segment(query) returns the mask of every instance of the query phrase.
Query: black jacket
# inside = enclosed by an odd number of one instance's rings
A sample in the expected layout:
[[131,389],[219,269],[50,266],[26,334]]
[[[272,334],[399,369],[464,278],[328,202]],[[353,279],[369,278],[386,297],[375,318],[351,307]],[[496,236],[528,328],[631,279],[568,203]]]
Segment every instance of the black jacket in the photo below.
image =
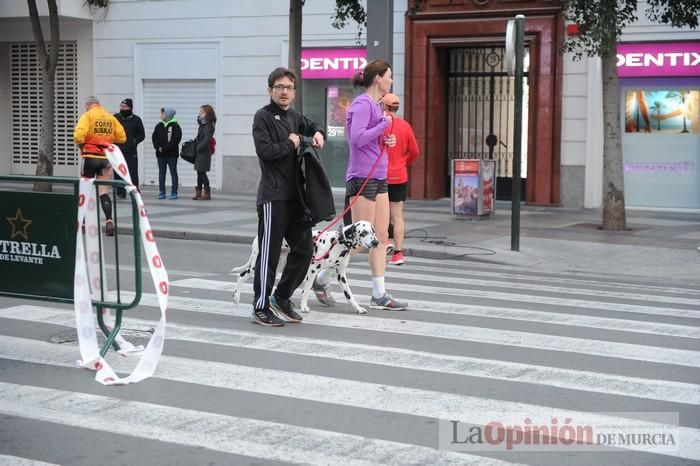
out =
[[297,160],[297,152],[292,141],[288,138],[290,133],[296,133],[300,135],[310,137],[318,131],[326,137],[322,127],[308,119],[292,108],[285,111],[271,100],[270,104],[258,110],[255,115],[252,129],[256,152],[258,156],[261,170],[261,177],[257,197],[257,204],[275,200],[299,200],[297,181],[298,167]]
[[152,136],[153,147],[154,147],[157,157],[178,157],[179,153],[179,144],[182,138],[182,132],[181,128],[176,120],[172,120],[168,122],[159,122],[155,127]]
[[212,154],[210,146],[210,141],[214,136],[215,128],[212,123],[199,124],[195,147],[196,155],[194,166],[194,170],[201,172],[209,172],[211,168],[211,162]]
[[302,155],[299,163],[301,167],[299,171],[298,185],[302,203],[312,226],[322,221],[328,221],[333,219],[336,213],[331,185],[324,167],[320,158],[316,150],[312,145],[310,140],[305,140],[302,146]]
[[124,128],[127,136],[127,141],[122,144],[115,144],[119,147],[123,154],[128,155],[136,156],[137,152],[137,147],[145,138],[145,132],[142,121],[138,116],[133,114],[130,116],[125,118],[119,113],[115,113],[114,116],[120,122]]

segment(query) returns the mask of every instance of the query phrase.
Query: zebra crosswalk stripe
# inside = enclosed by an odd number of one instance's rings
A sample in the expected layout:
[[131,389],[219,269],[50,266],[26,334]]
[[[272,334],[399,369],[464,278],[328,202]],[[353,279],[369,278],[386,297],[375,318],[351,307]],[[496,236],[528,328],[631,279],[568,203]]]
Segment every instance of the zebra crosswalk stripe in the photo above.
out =
[[[522,413],[528,413],[532,417],[585,420],[587,424],[604,426],[632,422],[641,427],[653,427],[654,423],[620,418],[621,414],[613,415],[584,412],[523,403],[383,384],[239,365],[166,356],[156,376],[163,379],[284,397],[293,394],[294,398],[317,402],[448,420],[455,420],[474,425],[486,425],[497,419],[504,423],[522,421]],[[700,430],[681,426],[679,433],[684,448],[671,455],[700,461]],[[5,396],[6,391],[13,393],[15,389],[9,384],[0,383],[0,411],[14,415],[20,415],[19,411],[12,411],[14,403],[22,403],[11,395]],[[38,407],[52,407],[56,401],[56,396],[46,396],[46,400],[24,407],[26,412]],[[64,358],[63,365],[70,365],[70,348],[64,347],[59,351],[56,359]],[[128,371],[128,362],[119,357],[113,366],[119,371]],[[94,411],[94,407],[84,408],[74,402],[71,407],[77,407],[74,414],[81,415]],[[628,445],[629,449],[639,451],[649,451],[649,447],[641,445]],[[38,347],[30,352],[36,357],[44,352]],[[173,414],[180,421],[185,421],[177,414]],[[42,390],[28,389],[36,393]],[[126,410],[130,415],[134,410]],[[30,351],[25,344],[25,350]]]
[[253,457],[262,459],[310,464],[348,464],[367,465],[381,463],[401,464],[401,460],[416,461],[420,464],[484,464],[501,465],[509,463],[478,456],[460,454],[411,445],[283,424],[154,404],[62,390],[19,385],[0,382],[0,412],[9,415],[107,432],[210,449],[216,451]]
[[[700,311],[689,309],[680,309],[671,307],[640,305],[601,301],[594,301],[546,296],[541,296],[504,292],[498,292],[450,287],[434,287],[394,282],[387,286],[393,291],[419,293],[423,295],[448,296],[488,299],[511,302],[520,302],[586,309],[596,309],[615,312],[635,313],[700,319]],[[171,281],[171,286],[209,290],[228,291],[232,292],[234,288],[234,282],[195,278]],[[367,287],[368,283],[350,280],[353,289]],[[251,289],[251,284],[245,283],[243,291]]]

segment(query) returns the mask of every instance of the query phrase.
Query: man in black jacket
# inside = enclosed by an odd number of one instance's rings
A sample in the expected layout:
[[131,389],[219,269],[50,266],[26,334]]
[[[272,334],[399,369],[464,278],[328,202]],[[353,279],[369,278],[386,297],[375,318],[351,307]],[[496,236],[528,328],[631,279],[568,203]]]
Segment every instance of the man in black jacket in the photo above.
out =
[[[256,263],[254,283],[254,308],[251,318],[258,324],[268,326],[283,326],[285,321],[297,323],[302,321],[289,298],[303,280],[310,264],[313,248],[311,225],[305,216],[297,185],[298,168],[297,155],[302,136],[312,137],[313,145],[319,149],[324,146],[325,134],[320,126],[308,119],[290,106],[295,98],[296,76],[287,68],[277,68],[268,76],[268,93],[271,98],[270,104],[256,111],[253,123],[253,138],[261,169],[261,178],[257,195],[258,225],[258,242],[259,252]],[[290,249],[281,279],[271,297],[283,239],[287,239]]]
[[[115,117],[123,126],[127,136],[127,141],[122,144],[117,144],[124,156],[132,182],[138,189],[139,183],[138,170],[137,147],[145,138],[145,131],[142,121],[139,116],[132,114],[133,102],[131,98],[125,98],[120,105],[120,111],[114,114]],[[126,197],[126,192],[124,188],[117,188],[117,196],[122,199]],[[114,176],[115,179],[121,179],[115,171]]]

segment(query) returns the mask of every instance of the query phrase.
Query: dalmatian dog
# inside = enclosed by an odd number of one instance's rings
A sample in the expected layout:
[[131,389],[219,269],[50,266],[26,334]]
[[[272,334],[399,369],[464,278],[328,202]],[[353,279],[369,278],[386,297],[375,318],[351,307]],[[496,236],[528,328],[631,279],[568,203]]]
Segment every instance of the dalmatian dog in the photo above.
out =
[[[369,249],[379,245],[373,225],[367,221],[358,221],[340,230],[327,231],[318,236],[320,232],[316,230],[312,233],[315,239],[312,261],[302,284],[302,290],[300,310],[309,313],[308,298],[315,278],[321,270],[332,269],[336,278],[343,289],[346,299],[357,313],[363,314],[368,312],[358,304],[352,294],[347,280],[346,269],[350,259],[350,252],[357,247]],[[238,267],[233,268],[231,272],[239,275],[233,291],[233,300],[236,305],[240,302],[240,286],[247,281],[254,271],[258,252],[259,254],[257,237],[253,240],[251,254],[246,263]],[[285,241],[282,247],[289,248]]]

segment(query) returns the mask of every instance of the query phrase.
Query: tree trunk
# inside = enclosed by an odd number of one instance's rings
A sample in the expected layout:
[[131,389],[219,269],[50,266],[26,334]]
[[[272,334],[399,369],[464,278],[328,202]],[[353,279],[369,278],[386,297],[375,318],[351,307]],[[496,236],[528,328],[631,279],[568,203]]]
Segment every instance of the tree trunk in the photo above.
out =
[[[54,102],[55,90],[54,81],[44,76],[42,86],[43,93],[42,102],[41,117],[40,138],[37,165],[35,174],[38,176],[53,176],[53,158],[54,136],[54,124],[53,120],[54,114]],[[52,192],[52,184],[47,182],[35,182],[33,191]]]
[[620,107],[620,95],[617,72],[615,53],[610,53],[602,59],[603,99],[604,137],[603,160],[603,217],[602,226],[603,230],[626,230],[625,200],[624,193],[624,177],[621,144],[621,133],[622,129]]
[[302,35],[302,6],[303,0],[290,0],[289,29],[289,41],[288,68],[296,75],[297,79],[296,83],[297,87],[293,106],[301,113],[303,113],[303,107],[301,73],[301,57]]
[[[59,24],[57,4],[56,0],[47,0],[49,13],[50,29],[50,49],[47,53],[46,45],[42,31],[35,0],[27,0],[33,34],[42,71],[42,89],[43,93],[42,102],[40,137],[36,172],[36,176],[53,176],[54,123],[54,106],[55,88],[54,83],[55,73],[59,55]],[[52,191],[52,183],[38,182],[34,184],[34,191]]]

